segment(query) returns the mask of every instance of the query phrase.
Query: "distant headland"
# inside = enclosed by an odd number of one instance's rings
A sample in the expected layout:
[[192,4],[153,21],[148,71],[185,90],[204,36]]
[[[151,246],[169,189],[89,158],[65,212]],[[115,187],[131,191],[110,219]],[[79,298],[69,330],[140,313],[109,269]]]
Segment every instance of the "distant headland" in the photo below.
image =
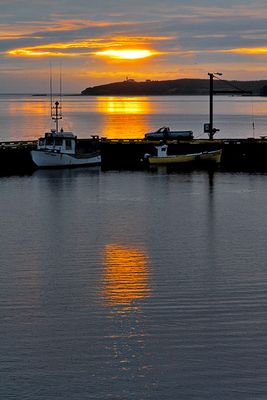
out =
[[[133,95],[137,96],[186,95],[209,95],[209,79],[194,79],[186,78],[188,79],[166,80],[162,81],[148,80],[142,82],[138,82],[133,79],[127,79],[122,82],[117,82],[86,88],[80,93],[83,95],[103,96],[112,95]],[[253,95],[267,96],[267,80],[249,81],[235,81],[214,80],[214,91],[218,91],[218,93],[231,93],[231,87],[233,91],[236,89],[240,90],[240,94],[249,92]]]

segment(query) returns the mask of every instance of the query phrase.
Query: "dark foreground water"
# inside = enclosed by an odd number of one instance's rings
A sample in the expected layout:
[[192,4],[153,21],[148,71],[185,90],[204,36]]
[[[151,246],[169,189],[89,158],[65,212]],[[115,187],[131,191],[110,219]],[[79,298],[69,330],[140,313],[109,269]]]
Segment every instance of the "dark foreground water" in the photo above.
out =
[[0,318],[0,398],[4,400],[50,400],[117,399],[121,400],[230,399],[267,399],[267,273],[266,252],[267,232],[267,175],[196,171],[170,173],[163,168],[152,172],[103,172],[97,169],[59,171],[38,171],[31,176],[0,178]]

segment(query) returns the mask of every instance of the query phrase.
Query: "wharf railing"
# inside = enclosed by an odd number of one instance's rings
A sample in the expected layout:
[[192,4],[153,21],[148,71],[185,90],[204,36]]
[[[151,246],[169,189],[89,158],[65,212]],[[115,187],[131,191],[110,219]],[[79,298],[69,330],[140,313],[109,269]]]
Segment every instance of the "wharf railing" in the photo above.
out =
[[3,149],[11,149],[22,148],[34,146],[37,144],[37,141],[2,141],[4,142],[0,142],[0,148]]

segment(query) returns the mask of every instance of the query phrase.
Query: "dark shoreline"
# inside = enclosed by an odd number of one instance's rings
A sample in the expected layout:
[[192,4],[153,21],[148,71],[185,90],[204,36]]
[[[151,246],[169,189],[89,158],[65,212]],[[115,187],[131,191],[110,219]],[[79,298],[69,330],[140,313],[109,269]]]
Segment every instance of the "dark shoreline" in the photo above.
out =
[[[106,96],[110,95],[117,96],[171,96],[190,95],[194,96],[203,95],[209,95],[210,89],[210,83],[209,79],[180,79],[176,80],[156,81],[148,80],[144,82],[137,82],[133,80],[128,80],[121,82],[117,82],[85,88],[80,95],[95,96]],[[236,81],[214,80],[214,84],[213,88],[215,93],[222,94],[227,92],[241,95],[250,92],[253,96],[267,95],[267,80],[253,81]]]

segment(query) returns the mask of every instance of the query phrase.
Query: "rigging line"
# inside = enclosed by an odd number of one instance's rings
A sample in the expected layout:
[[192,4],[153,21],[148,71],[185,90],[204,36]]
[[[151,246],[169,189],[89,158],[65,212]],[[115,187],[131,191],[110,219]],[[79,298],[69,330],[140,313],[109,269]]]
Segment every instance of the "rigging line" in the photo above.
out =
[[201,137],[205,135],[205,133],[201,133],[194,138],[197,139],[200,137]]
[[[228,82],[230,81],[227,81],[218,77],[219,76],[214,75],[214,79],[215,77],[216,79],[225,83],[229,86],[241,92],[241,93],[243,92],[249,92],[245,91],[237,86],[231,83]],[[252,92],[253,91],[248,91],[250,92],[251,92],[252,95]]]

